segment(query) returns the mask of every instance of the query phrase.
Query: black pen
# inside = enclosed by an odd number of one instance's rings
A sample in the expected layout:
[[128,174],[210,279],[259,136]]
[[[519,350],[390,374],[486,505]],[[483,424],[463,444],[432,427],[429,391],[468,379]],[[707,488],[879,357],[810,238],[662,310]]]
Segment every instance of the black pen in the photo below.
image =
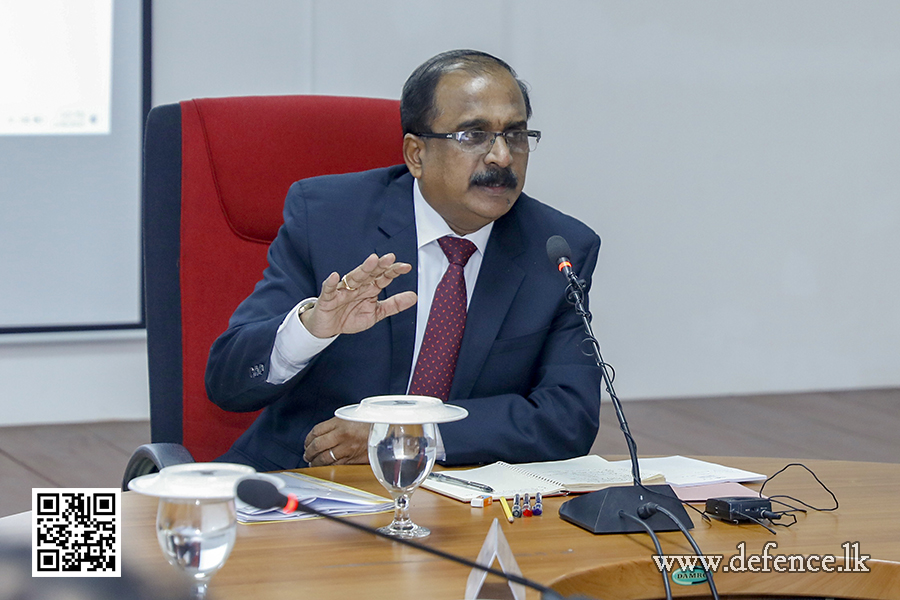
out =
[[474,482],[451,476],[441,473],[437,473],[431,472],[428,477],[435,480],[470,488],[489,493],[493,493],[495,491],[492,487],[476,482]]

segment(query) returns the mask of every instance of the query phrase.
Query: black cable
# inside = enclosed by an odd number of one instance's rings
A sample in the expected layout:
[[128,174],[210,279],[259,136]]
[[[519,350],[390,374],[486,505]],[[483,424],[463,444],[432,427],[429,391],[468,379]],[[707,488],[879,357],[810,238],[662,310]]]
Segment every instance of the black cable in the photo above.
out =
[[702,567],[707,576],[707,580],[713,600],[720,600],[714,581],[712,573],[707,566],[705,558],[701,550],[689,532],[676,516],[670,511],[664,507],[652,502],[649,502],[642,505],[638,508],[638,515],[642,518],[648,518],[656,512],[660,512],[669,518],[680,530],[692,547],[699,558]]
[[750,515],[744,514],[743,516],[753,522],[763,527],[767,530],[774,535],[777,535],[777,532],[766,524],[761,520],[754,517]]
[[[628,514],[621,510],[617,513],[622,517],[629,519],[639,524],[650,535],[656,550],[658,556],[663,557],[663,554],[660,542],[658,537],[651,527],[641,519],[632,515]],[[667,600],[672,600],[671,587],[669,581],[668,572],[660,565],[656,565],[661,567],[660,569],[662,576]]]
[[[797,523],[797,518],[795,514],[792,513],[795,511],[775,511],[779,518],[783,516],[790,516],[793,520],[789,523],[779,523],[771,522],[775,526],[781,526],[787,528]],[[770,518],[770,523],[772,520]]]
[[[822,508],[816,507],[791,496],[785,495],[777,495],[769,497],[770,501],[774,498],[787,498],[804,506],[812,510],[823,512],[836,511],[839,507],[839,503],[835,495],[818,477],[814,472],[805,465],[801,463],[790,463],[766,479],[761,486],[759,492],[760,497],[763,497],[763,491],[767,483],[771,481],[778,475],[785,471],[789,468],[795,466],[801,467],[811,474],[812,476],[827,493],[831,496],[834,501],[834,506],[830,508]],[[801,510],[782,502],[784,504],[795,510]]]
[[[486,572],[504,579],[540,591],[542,600],[564,600],[563,596],[554,590],[521,576],[504,572],[478,563],[469,559],[442,551],[404,538],[394,537],[378,530],[349,520],[340,518],[298,502],[293,510],[312,514],[353,528],[358,530],[432,554],[444,559]],[[248,478],[239,482],[236,488],[237,497],[248,504],[261,508],[282,508],[288,504],[289,497],[282,494],[271,482],[253,478]]]
[[[789,498],[788,496],[782,495],[775,495],[767,498],[773,502],[785,506],[790,510],[778,511],[784,514],[789,513],[800,512],[805,514],[807,511],[804,509],[795,507],[788,503],[779,500],[776,498]],[[797,500],[792,498],[790,499]]]

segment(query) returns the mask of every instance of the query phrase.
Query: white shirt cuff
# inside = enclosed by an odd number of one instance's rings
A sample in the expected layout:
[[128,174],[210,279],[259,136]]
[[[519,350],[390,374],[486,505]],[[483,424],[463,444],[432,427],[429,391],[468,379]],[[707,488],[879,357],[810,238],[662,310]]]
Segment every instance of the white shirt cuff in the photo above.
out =
[[319,353],[330,345],[338,336],[324,339],[315,337],[305,328],[297,315],[298,307],[304,300],[291,309],[277,330],[274,346],[270,358],[270,364],[268,376],[266,382],[272,384],[283,384],[298,373]]

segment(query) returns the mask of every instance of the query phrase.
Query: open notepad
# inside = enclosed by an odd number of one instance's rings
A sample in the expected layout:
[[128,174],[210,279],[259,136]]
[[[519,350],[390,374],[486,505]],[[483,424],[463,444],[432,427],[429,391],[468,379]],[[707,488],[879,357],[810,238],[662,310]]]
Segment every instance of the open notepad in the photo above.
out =
[[[539,492],[544,496],[593,491],[611,486],[631,484],[633,480],[630,467],[612,463],[595,454],[566,460],[517,464],[499,462],[471,469],[446,471],[446,474],[490,486],[494,491],[491,495],[495,499]],[[426,479],[422,487],[461,501],[468,501],[477,496],[487,494],[482,491],[447,482]],[[641,474],[643,483],[648,484],[664,483],[665,479],[660,473],[649,471]]]

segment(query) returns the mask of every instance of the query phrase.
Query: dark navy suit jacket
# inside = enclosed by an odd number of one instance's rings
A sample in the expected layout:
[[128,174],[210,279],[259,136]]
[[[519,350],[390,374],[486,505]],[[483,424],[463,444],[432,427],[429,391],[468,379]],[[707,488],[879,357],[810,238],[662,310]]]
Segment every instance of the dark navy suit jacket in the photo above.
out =
[[[417,247],[411,176],[404,165],[360,173],[313,178],[292,184],[284,209],[285,222],[268,252],[269,265],[253,293],[237,308],[226,331],[212,346],[206,377],[208,395],[218,406],[231,411],[265,410],[222,459],[249,464],[263,471],[307,466],[303,458],[304,439],[315,424],[333,417],[335,409],[374,395],[406,393],[414,348],[416,310],[410,308],[360,333],[340,336],[289,382],[277,385],[265,382],[276,331],[286,315],[302,298],[318,296],[322,282],[331,272],[346,273],[360,264],[369,254],[394,252],[398,260],[412,264],[411,272],[394,280],[382,294],[389,295],[417,288]],[[508,213],[494,223],[470,304],[450,401],[467,409],[470,415],[461,421],[440,425],[449,464],[471,464],[501,460],[519,462],[561,459],[588,453],[599,427],[600,373],[593,360],[582,352],[583,329],[579,318],[564,298],[566,281],[546,256],[546,242],[551,235],[563,235],[571,247],[574,270],[589,283],[599,252],[600,238],[584,224],[523,194]]]

